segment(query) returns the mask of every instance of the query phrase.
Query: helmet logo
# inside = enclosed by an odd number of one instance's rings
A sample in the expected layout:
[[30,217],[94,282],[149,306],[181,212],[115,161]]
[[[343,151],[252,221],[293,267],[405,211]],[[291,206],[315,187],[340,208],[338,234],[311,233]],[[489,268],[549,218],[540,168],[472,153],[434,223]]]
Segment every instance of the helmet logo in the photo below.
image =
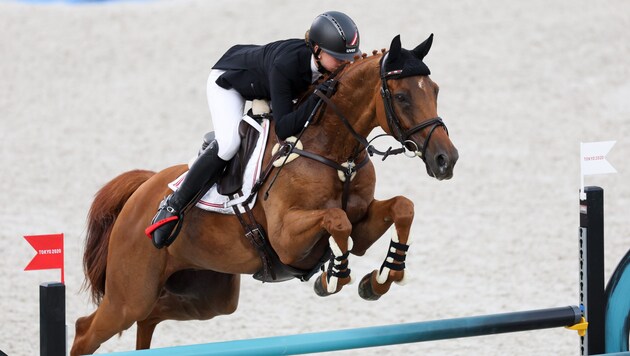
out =
[[348,45],[351,46],[356,46],[358,41],[358,31],[355,31],[354,36],[352,40]]

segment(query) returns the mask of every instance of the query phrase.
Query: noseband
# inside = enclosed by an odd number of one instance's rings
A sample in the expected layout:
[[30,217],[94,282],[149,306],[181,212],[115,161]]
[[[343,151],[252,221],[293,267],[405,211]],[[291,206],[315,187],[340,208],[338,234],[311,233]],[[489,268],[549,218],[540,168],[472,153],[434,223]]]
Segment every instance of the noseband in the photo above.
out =
[[[383,101],[388,125],[392,135],[402,144],[408,147],[414,145],[416,154],[424,160],[429,141],[436,128],[443,127],[448,135],[448,130],[441,117],[436,117],[425,121],[405,131],[403,129],[400,120],[394,111],[392,103],[392,96],[387,83],[387,80],[402,73],[402,70],[397,70],[385,72],[385,64],[389,53],[387,53],[380,59],[381,94]],[[423,144],[421,145],[410,139],[411,135],[424,129],[430,127],[429,133],[426,137]]]

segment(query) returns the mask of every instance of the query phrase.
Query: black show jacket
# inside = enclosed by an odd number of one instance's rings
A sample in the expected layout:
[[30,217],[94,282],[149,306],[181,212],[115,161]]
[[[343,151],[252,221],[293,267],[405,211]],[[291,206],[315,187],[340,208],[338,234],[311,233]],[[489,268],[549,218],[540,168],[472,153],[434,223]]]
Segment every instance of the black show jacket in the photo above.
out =
[[290,39],[273,42],[266,45],[236,45],[228,50],[212,68],[227,71],[215,81],[218,85],[226,89],[235,88],[246,100],[261,99],[271,100],[273,108],[273,116],[276,123],[276,133],[280,139],[284,139],[299,132],[316,103],[315,97],[311,97],[293,112],[294,104],[293,100],[298,98],[310,87],[312,78],[311,61],[312,53],[304,40],[296,39]]

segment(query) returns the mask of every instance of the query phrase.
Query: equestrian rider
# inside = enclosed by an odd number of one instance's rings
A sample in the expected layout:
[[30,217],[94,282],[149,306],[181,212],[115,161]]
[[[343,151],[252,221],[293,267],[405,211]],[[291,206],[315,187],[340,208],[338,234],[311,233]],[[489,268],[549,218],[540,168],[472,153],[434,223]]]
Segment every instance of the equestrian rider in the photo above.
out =
[[[212,68],[207,83],[207,98],[216,137],[195,161],[178,189],[161,202],[157,212],[146,232],[158,249],[170,245],[176,236],[173,231],[187,207],[195,203],[216,181],[230,159],[234,157],[240,144],[239,128],[246,100],[263,99],[271,101],[277,137],[282,140],[300,131],[317,102],[317,97],[312,95],[294,111],[294,101],[324,74],[334,71],[345,61],[352,61],[354,57],[361,54],[359,47],[360,39],[358,29],[352,19],[343,13],[329,10],[315,18],[304,40],[298,39],[281,40],[264,45],[237,45],[229,49]],[[325,87],[317,88],[325,92]]]

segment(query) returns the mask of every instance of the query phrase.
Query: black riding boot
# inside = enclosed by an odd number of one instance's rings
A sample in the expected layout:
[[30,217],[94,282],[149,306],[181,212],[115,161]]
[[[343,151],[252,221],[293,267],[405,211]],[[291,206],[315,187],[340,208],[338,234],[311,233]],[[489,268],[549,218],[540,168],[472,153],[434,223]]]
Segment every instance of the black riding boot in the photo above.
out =
[[154,245],[158,249],[171,244],[176,238],[178,231],[172,232],[179,222],[183,219],[183,212],[191,205],[197,202],[200,197],[212,186],[225,167],[227,162],[218,157],[218,143],[214,140],[201,154],[190,168],[184,180],[176,191],[167,197],[161,202],[157,213],[152,221],[152,225],[145,230],[146,235],[151,237]]

